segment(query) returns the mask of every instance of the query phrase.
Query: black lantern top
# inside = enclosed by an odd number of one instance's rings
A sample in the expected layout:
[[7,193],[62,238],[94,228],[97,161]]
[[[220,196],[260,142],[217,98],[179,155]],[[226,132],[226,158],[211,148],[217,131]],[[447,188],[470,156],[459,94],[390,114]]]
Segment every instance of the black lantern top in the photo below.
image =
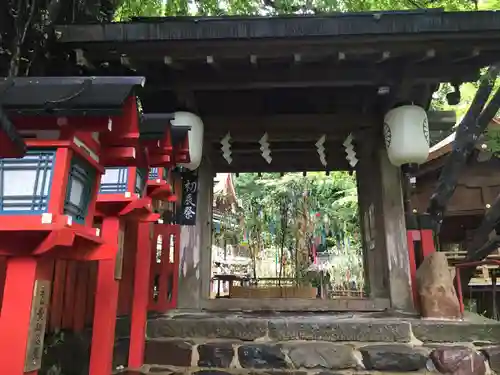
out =
[[135,89],[144,85],[145,77],[17,77],[0,80],[0,90],[2,94],[4,110],[10,115],[33,116],[47,115],[52,116],[109,116],[121,114],[126,99],[134,94]]
[[141,139],[146,140],[161,139],[165,136],[165,131],[170,128],[171,142],[173,147],[174,147],[182,143],[186,138],[191,128],[190,126],[167,126],[166,123],[170,124],[170,121],[175,119],[175,114],[171,113],[152,113],[150,114],[143,114],[141,120],[139,127],[141,136]]
[[[9,145],[10,151],[7,156],[21,156],[25,154],[26,150],[26,146],[24,141],[17,131],[15,127],[6,115],[1,105],[0,106],[0,130],[1,136],[5,138]],[[2,152],[0,149],[0,157],[2,157]],[[1,96],[0,101],[1,103]]]
[[191,129],[191,127],[189,126],[173,126],[171,132],[172,145],[175,147],[179,145],[185,140],[188,135],[188,133]]
[[163,139],[167,130],[172,127],[168,125],[175,117],[175,113],[153,113],[151,114],[142,114],[141,119],[139,126],[140,136],[141,140],[148,140]]

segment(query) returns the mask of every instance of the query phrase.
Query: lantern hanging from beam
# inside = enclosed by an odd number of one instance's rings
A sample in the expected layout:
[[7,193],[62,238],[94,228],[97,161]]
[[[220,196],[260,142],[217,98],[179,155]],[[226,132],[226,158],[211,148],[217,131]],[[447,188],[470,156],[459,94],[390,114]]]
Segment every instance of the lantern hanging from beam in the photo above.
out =
[[384,122],[384,133],[385,143],[389,159],[392,164],[396,166],[400,166],[406,164],[421,164],[427,160],[429,153],[429,131],[428,120],[426,112],[423,108],[415,105],[404,105],[391,110],[385,115]]
[[190,170],[194,170],[198,168],[201,162],[203,147],[203,136],[204,126],[202,120],[195,114],[188,112],[175,112],[175,119],[171,121],[172,127],[189,126],[190,130],[188,134],[190,162],[188,163],[180,163],[179,165],[184,167]]

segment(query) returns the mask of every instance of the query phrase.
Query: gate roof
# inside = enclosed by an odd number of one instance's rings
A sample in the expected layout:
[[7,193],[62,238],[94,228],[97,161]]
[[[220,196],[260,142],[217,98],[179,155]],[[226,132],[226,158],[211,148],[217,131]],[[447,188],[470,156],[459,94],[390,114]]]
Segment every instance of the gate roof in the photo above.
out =
[[[328,169],[348,169],[341,144],[349,132],[362,133],[379,132],[384,112],[398,101],[410,101],[428,108],[433,93],[441,82],[460,83],[477,79],[480,68],[500,60],[500,12],[446,12],[434,10],[429,11],[354,13],[308,16],[267,17],[187,17],[141,18],[125,23],[56,26],[59,46],[74,57],[73,64],[85,65],[86,73],[98,75],[143,75],[148,79],[141,98],[145,113],[173,112],[180,109],[199,113],[205,124],[205,135],[213,164],[218,172],[316,170],[322,169],[314,144],[325,133]],[[222,158],[219,141],[227,132],[231,132],[233,160],[231,166]],[[273,161],[268,165],[261,156],[258,142],[265,131],[269,134]],[[60,67],[52,74],[61,74]]]

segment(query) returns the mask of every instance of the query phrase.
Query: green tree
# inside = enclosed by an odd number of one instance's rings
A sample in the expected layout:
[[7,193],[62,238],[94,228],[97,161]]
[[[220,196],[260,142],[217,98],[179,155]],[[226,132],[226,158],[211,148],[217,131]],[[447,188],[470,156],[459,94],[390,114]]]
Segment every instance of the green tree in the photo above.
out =
[[228,0],[169,0],[165,1],[159,0],[123,0],[117,11],[117,20],[124,20],[132,17],[145,16],[199,15],[208,16],[233,15],[267,15],[290,14],[295,13],[300,14],[367,11],[382,10],[397,10],[435,8],[442,8],[448,11],[471,10],[493,10],[500,9],[500,0],[366,0]]
[[[346,172],[333,172],[328,177],[325,173],[313,172],[304,176],[299,173],[288,173],[281,177],[279,174],[267,173],[261,175],[255,174],[243,174],[236,178],[236,190],[238,197],[242,202],[242,214],[244,225],[241,229],[246,232],[252,254],[259,253],[266,247],[272,247],[278,250],[277,258],[282,260],[285,253],[290,253],[293,273],[299,284],[307,272],[310,241],[315,238],[323,238],[324,245],[342,255],[352,256],[354,264],[361,264],[361,248],[357,200],[356,177]],[[280,272],[277,276],[284,276]],[[355,272],[361,276],[361,272]]]

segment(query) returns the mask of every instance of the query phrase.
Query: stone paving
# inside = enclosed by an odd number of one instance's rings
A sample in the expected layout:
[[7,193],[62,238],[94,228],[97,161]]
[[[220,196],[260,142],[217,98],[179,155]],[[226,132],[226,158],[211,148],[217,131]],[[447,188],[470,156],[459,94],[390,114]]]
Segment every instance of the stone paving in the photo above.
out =
[[484,318],[474,314],[467,315],[464,321],[423,320],[410,315],[394,313],[372,313],[356,314],[352,313],[334,314],[302,313],[298,315],[291,313],[270,313],[265,315],[249,313],[221,313],[177,314],[175,312],[171,315],[152,319],[148,322],[147,335],[149,339],[178,337],[185,338],[235,339],[245,341],[276,341],[301,340],[383,342],[410,342],[415,338],[424,342],[456,342],[495,341],[500,339],[500,322]]
[[292,314],[270,313],[265,315],[248,313],[217,314],[201,313],[193,314],[174,314],[149,320],[145,362],[151,366],[143,371],[160,375],[173,374],[218,375],[236,374],[311,375],[421,372],[437,369],[448,372],[451,367],[457,371],[462,368],[469,369],[459,374],[485,375],[490,368],[500,374],[500,323],[473,315],[467,316],[466,321],[435,321],[423,320],[407,315],[392,313],[360,314]]

